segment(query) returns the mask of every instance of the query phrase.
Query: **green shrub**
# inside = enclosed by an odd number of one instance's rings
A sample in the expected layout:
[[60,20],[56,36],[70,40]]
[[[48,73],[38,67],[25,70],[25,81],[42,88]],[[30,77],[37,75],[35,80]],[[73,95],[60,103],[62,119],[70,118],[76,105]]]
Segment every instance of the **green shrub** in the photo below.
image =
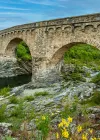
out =
[[9,102],[12,104],[18,104],[19,102],[18,98],[16,96],[12,96],[11,98],[10,96]]
[[1,105],[0,108],[0,122],[3,122],[6,118],[5,111],[6,113],[6,105]]
[[47,96],[49,93],[45,91],[43,92],[36,92],[34,96],[37,96],[35,97],[40,96]]
[[85,81],[85,80],[81,74],[79,73],[72,73],[71,76],[72,80],[77,81]]
[[100,51],[96,48],[90,45],[86,44],[77,44],[75,45],[66,52],[65,51],[64,60],[65,63],[69,63],[81,65],[93,66],[95,64],[93,63],[100,64]]
[[5,96],[3,97],[9,96],[10,88],[8,87],[6,87],[0,90],[0,96]]
[[30,61],[32,60],[31,54],[30,53],[29,48],[23,41],[21,42],[20,43],[17,47],[16,50],[16,55],[19,61],[21,58],[21,60]]
[[98,74],[94,77],[92,78],[91,82],[98,84],[100,84],[100,73]]
[[21,118],[25,118],[25,113],[23,109],[23,103],[19,103],[21,104],[18,104],[18,106],[15,106],[13,110],[11,112],[11,117]]
[[100,105],[100,91],[95,91],[90,101],[92,103],[96,105]]
[[50,130],[50,119],[49,115],[43,115],[38,121],[37,126],[38,130],[40,130],[42,134],[42,139],[45,140],[46,140],[47,137]]
[[23,99],[29,101],[33,101],[34,100],[34,96],[30,95],[32,96],[27,96]]
[[5,139],[6,140],[12,140],[14,139],[10,136],[6,136]]
[[81,104],[84,104],[82,105],[87,104],[90,106],[100,105],[100,91],[96,91],[92,94],[94,95],[89,99],[85,100],[87,101],[82,101]]

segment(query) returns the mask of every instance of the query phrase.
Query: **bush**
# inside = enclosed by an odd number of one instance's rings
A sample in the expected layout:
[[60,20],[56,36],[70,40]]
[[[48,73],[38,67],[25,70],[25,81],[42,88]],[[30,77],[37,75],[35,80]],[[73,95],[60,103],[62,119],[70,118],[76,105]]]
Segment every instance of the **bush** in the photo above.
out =
[[65,53],[64,58],[64,62],[66,63],[70,63],[74,64],[83,65],[91,66],[92,64],[92,67],[94,63],[100,64],[100,51],[96,48],[90,45],[86,44],[78,44],[76,45],[75,45],[66,52]]
[[23,118],[24,120],[25,116],[25,112],[23,110],[23,103],[18,104],[20,105],[14,107],[13,111],[11,111],[11,117]]
[[29,101],[33,101],[34,100],[34,96],[30,95],[32,96],[27,96],[23,99]]
[[3,122],[6,118],[5,112],[6,110],[6,105],[2,105],[1,107],[0,105],[0,122]]
[[10,96],[9,102],[12,104],[18,104],[19,102],[18,98],[14,96],[12,96],[11,98]]
[[91,99],[90,102],[96,105],[100,105],[100,91],[95,91],[94,94]]
[[81,104],[84,104],[82,105],[87,104],[90,106],[100,105],[100,91],[96,91],[92,94],[94,95],[89,99],[85,100],[87,101],[82,101]]
[[94,77],[92,78],[91,82],[98,84],[100,84],[100,73],[98,74]]
[[41,131],[43,140],[47,140],[46,139],[50,130],[50,119],[49,115],[43,115],[38,121],[37,128]]
[[49,93],[45,91],[43,92],[36,92],[34,96],[47,96]]
[[17,47],[16,50],[16,54],[17,58],[25,61],[31,61],[32,59],[29,49],[29,48],[23,41],[21,42],[20,43]]
[[9,96],[10,88],[8,87],[6,87],[0,90],[0,96],[5,96],[3,97]]

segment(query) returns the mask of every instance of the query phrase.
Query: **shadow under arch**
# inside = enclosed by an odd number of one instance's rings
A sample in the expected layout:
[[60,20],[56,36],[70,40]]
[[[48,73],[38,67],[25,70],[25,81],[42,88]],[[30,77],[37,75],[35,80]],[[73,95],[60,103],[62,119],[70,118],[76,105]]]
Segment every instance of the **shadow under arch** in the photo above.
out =
[[6,77],[2,78],[0,78],[0,81],[1,79],[2,83],[0,83],[0,88],[1,88],[5,87],[9,85],[10,87],[14,87],[29,83],[30,81],[31,83],[32,77],[32,59],[30,60],[25,60],[20,58],[20,61],[18,61],[16,52],[17,46],[22,42],[26,44],[26,48],[27,46],[29,50],[29,54],[32,56],[30,48],[27,43],[27,42],[22,39],[23,38],[16,38],[18,37],[14,38],[7,43],[8,44],[5,50],[5,57],[6,57],[5,61],[6,61],[8,66],[8,70],[7,70],[8,72],[10,68],[11,70],[11,72]]

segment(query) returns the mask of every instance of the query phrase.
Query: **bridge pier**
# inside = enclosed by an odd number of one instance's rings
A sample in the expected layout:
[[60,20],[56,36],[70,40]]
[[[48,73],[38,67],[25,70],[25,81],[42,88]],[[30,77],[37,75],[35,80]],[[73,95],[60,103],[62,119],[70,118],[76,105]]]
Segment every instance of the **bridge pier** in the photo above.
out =
[[33,58],[32,73],[32,81],[33,85],[35,85],[37,87],[41,87],[50,86],[50,84],[52,84],[61,80],[60,73],[60,64],[55,66],[50,66],[48,67],[46,58]]

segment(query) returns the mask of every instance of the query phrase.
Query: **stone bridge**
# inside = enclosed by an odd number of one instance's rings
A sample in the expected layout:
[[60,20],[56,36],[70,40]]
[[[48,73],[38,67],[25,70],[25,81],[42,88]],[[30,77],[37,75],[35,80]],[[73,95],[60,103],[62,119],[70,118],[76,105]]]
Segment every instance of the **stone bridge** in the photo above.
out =
[[54,79],[55,73],[55,68],[62,58],[64,54],[64,52],[74,44],[81,43],[86,43],[94,46],[100,49],[100,13],[96,14],[79,16],[75,17],[71,17],[46,21],[38,22],[29,24],[21,25],[13,27],[0,31],[0,55],[2,56],[6,56],[15,57],[15,49],[19,42],[23,40],[29,47],[32,57],[32,79],[33,83],[41,83],[52,82],[52,75]]

